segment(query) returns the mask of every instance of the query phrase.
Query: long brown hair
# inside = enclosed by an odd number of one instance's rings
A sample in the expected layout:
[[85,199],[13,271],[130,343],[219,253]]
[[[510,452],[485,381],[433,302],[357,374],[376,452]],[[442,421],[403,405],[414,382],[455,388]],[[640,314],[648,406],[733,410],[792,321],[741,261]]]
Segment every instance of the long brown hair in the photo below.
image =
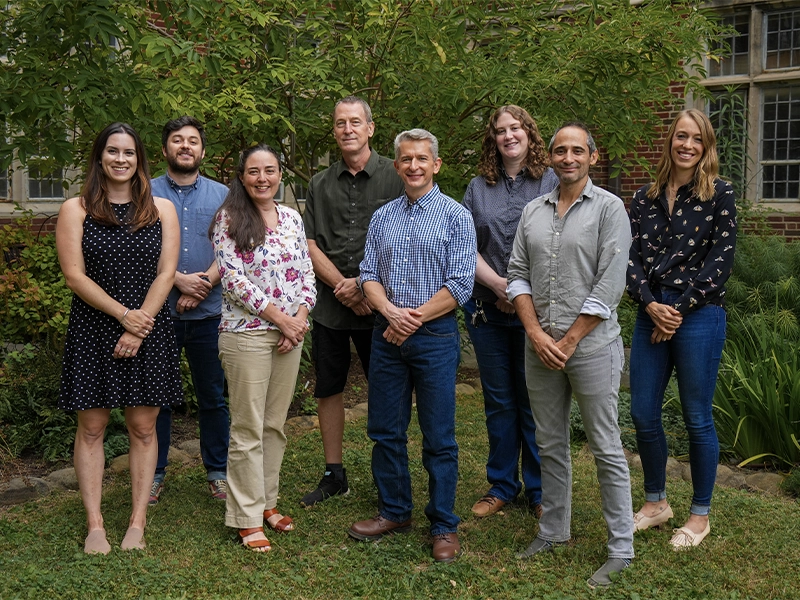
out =
[[678,113],[668,130],[663,151],[656,168],[656,177],[647,192],[647,196],[651,199],[656,199],[667,186],[670,174],[674,164],[672,159],[671,148],[678,122],[684,117],[691,118],[699,127],[704,151],[703,155],[695,168],[693,179],[693,192],[702,201],[710,200],[714,195],[715,191],[714,182],[718,176],[719,163],[716,147],[716,137],[711,123],[707,116],[702,111],[695,109],[685,109]]
[[209,227],[208,236],[212,238],[216,222],[222,212],[226,213],[228,220],[227,234],[229,238],[233,240],[237,249],[243,252],[251,251],[265,242],[266,232],[261,214],[245,189],[241,179],[243,177],[247,160],[257,152],[266,152],[272,154],[276,160],[280,171],[282,171],[282,165],[278,152],[268,145],[262,143],[243,150],[236,170],[237,176],[232,178],[227,196],[215,215]]
[[497,133],[497,123],[501,115],[507,112],[520,122],[528,137],[528,150],[524,166],[528,168],[528,175],[533,179],[540,179],[549,165],[549,157],[535,121],[525,109],[516,105],[505,105],[497,109],[490,118],[482,143],[482,152],[478,167],[479,171],[489,185],[494,185],[500,180],[500,168],[502,161],[497,145],[496,137]]
[[117,133],[130,135],[134,139],[137,161],[137,168],[131,179],[131,198],[133,210],[128,212],[126,222],[134,231],[154,223],[159,219],[159,213],[152,196],[148,164],[144,146],[137,132],[128,124],[118,122],[108,125],[95,139],[90,156],[86,178],[81,195],[85,210],[95,221],[107,225],[121,225],[108,199],[108,188],[105,173],[101,165],[102,156],[110,136]]

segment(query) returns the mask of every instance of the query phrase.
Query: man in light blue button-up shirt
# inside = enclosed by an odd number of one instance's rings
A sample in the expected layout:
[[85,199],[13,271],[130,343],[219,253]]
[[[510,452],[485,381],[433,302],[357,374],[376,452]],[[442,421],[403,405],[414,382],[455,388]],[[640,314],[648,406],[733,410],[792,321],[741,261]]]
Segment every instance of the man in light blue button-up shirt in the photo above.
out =
[[[208,486],[214,499],[225,500],[227,491],[226,469],[229,437],[229,412],[223,396],[224,374],[218,356],[218,329],[221,311],[221,287],[208,230],[215,213],[226,197],[228,187],[199,175],[199,167],[205,154],[205,135],[202,124],[191,116],[186,116],[167,122],[162,133],[162,151],[168,162],[167,173],[152,180],[152,194],[169,199],[174,204],[180,221],[181,239],[179,262],[174,285],[168,298],[179,350],[185,349],[197,398],[201,456],[207,471]],[[157,503],[162,490],[170,444],[172,412],[168,406],[161,410],[157,423],[159,451],[155,476],[150,495],[150,504]]]
[[534,200],[525,207],[517,230],[508,271],[508,294],[526,331],[526,377],[541,457],[543,514],[539,521],[539,535],[519,557],[527,558],[570,540],[572,478],[569,444],[569,415],[573,394],[577,400],[590,448],[595,458],[603,510],[608,528],[608,560],[587,582],[591,588],[611,585],[612,575],[627,567],[634,556],[632,506],[628,467],[620,440],[617,406],[623,351],[615,310],[624,291],[628,252],[631,242],[629,220],[622,200],[594,185],[589,177],[589,167],[597,162],[598,153],[588,128],[579,123],[568,123],[557,131],[550,143],[550,159],[560,185],[550,193]]

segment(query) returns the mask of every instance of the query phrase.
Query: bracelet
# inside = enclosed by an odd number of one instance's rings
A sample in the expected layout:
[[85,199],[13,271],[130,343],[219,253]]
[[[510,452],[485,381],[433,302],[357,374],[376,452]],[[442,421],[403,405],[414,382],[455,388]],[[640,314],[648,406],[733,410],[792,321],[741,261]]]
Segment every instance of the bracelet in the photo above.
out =
[[126,308],[125,312],[124,313],[120,319],[119,321],[124,327],[125,318],[130,311],[131,310]]

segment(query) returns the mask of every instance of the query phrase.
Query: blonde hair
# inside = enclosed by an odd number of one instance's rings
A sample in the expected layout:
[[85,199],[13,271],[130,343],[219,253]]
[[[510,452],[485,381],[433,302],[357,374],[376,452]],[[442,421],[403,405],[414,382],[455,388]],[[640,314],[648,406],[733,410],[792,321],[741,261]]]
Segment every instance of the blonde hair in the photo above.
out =
[[696,166],[693,178],[693,192],[702,201],[710,200],[714,196],[715,190],[714,183],[718,176],[719,164],[716,146],[716,137],[711,123],[705,113],[696,109],[686,109],[679,112],[673,121],[668,130],[662,154],[657,165],[655,181],[651,185],[647,192],[647,196],[651,199],[656,199],[667,185],[671,171],[674,165],[671,151],[673,139],[679,121],[686,116],[691,119],[700,127],[701,139],[704,149],[702,157]]

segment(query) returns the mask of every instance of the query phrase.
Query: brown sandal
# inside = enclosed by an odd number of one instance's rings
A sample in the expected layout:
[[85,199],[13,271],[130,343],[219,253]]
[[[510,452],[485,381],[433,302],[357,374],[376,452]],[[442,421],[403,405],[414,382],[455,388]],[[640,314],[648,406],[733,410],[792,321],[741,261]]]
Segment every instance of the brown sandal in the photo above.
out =
[[251,528],[239,529],[238,534],[239,542],[246,548],[255,552],[269,552],[271,549],[271,545],[268,539],[258,539],[258,534],[263,535],[263,528],[259,527]]
[[[293,521],[290,517],[281,515],[276,508],[272,508],[263,512],[265,522],[270,529],[279,532],[285,532],[292,531],[294,527]],[[269,518],[276,515],[281,516],[281,519],[274,523],[275,524],[270,523]]]

